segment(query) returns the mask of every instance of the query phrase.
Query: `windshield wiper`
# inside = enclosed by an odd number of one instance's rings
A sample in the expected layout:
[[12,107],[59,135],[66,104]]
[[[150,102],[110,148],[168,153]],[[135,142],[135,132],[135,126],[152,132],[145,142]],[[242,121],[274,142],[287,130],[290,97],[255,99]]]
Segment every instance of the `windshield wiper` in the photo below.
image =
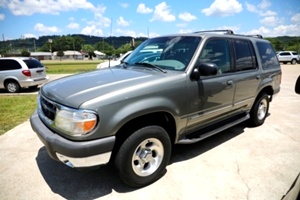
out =
[[154,68],[164,73],[165,73],[167,72],[158,66],[150,63],[142,62],[136,62],[135,65],[142,65],[146,67]]

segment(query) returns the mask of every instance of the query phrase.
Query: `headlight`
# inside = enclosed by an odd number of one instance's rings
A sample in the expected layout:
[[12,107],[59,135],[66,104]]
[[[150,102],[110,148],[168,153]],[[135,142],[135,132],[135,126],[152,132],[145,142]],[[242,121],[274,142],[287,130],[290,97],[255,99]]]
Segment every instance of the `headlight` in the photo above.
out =
[[74,110],[66,110],[62,109],[57,111],[56,114],[55,118],[54,123],[57,128],[61,130],[65,133],[72,136],[81,136],[85,135],[90,132],[94,129],[97,123],[97,115],[92,112],[84,110],[80,111]]

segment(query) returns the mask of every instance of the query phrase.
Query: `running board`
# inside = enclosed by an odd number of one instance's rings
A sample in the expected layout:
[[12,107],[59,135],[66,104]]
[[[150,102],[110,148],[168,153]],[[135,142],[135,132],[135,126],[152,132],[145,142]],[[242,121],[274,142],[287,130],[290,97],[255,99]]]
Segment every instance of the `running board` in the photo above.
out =
[[200,134],[199,135],[198,137],[188,138],[187,138],[188,136],[180,140],[179,141],[177,144],[188,144],[195,143],[213,135],[214,135],[220,132],[238,124],[249,119],[250,117],[250,115],[248,114],[244,116],[228,123],[215,129],[214,129],[202,134],[202,133],[198,133],[202,130],[195,132]]

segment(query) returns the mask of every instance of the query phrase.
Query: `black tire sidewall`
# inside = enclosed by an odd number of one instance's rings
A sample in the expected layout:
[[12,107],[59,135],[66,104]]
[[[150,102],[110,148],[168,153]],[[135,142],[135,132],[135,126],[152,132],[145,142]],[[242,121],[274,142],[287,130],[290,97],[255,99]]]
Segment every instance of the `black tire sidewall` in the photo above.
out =
[[[15,81],[8,81],[5,85],[5,87],[7,91],[7,92],[11,93],[15,93],[19,92],[20,88],[19,84]],[[9,91],[8,86],[10,84],[14,84],[16,88],[16,90],[14,91]]]
[[[252,109],[251,108],[250,117],[250,122],[252,126],[259,126],[263,124],[268,114],[269,108],[269,98],[267,94],[263,93],[264,94],[261,94],[257,100],[256,100],[254,105]],[[259,119],[257,115],[258,113],[259,106],[261,102],[264,98],[267,102],[267,105],[266,114],[263,119]]]
[[[136,131],[131,135],[127,138],[121,146],[115,160],[115,165],[121,179],[124,183],[130,186],[135,187],[142,187],[148,185],[157,180],[163,175],[166,167],[169,162],[170,157],[171,153],[171,144],[170,139],[166,131],[162,127],[158,126],[147,126]],[[164,156],[162,161],[160,165],[156,171],[150,175],[145,177],[141,177],[134,172],[132,168],[132,162],[131,164],[133,154],[137,147],[142,142],[148,138],[155,138],[159,140],[162,144],[164,148]]]

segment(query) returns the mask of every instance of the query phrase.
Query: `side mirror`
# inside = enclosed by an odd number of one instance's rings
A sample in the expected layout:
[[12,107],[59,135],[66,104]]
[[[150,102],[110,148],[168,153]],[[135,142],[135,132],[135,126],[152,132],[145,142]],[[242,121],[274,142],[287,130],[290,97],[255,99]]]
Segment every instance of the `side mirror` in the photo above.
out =
[[196,80],[199,80],[200,78],[200,76],[207,76],[216,75],[218,71],[216,64],[212,63],[202,63],[198,65],[197,64],[192,73],[192,78]]
[[300,76],[299,76],[296,82],[295,87],[295,92],[298,94],[300,94]]

